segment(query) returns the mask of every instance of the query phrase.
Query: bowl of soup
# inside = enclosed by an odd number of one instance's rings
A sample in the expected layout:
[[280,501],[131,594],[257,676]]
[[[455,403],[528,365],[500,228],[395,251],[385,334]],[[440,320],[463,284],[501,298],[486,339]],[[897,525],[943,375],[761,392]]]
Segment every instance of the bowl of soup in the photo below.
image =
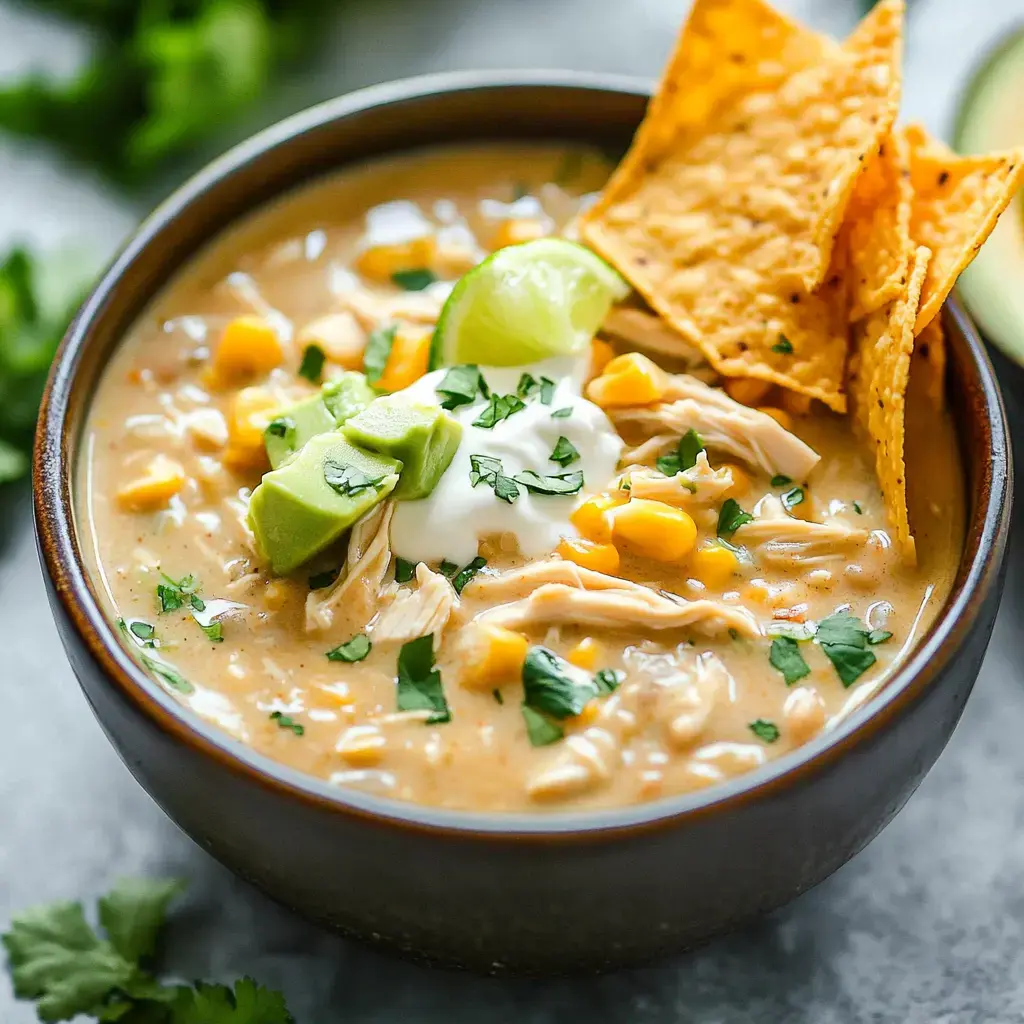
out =
[[949,372],[921,377],[906,397],[906,468],[913,557],[889,519],[871,442],[825,403],[769,381],[724,376],[586,242],[610,174],[646,112],[647,85],[606,76],[474,73],[425,78],[366,90],[301,113],[228,153],[178,191],[141,226],[90,297],[65,340],[45,398],[35,462],[37,528],[51,601],[72,665],[104,730],[136,778],[195,842],[275,899],[327,927],[439,965],[534,973],[603,969],[690,947],[805,892],[862,848],[900,808],[948,741],[980,667],[998,602],[1010,508],[1008,441],[997,385],[973,326],[953,302],[941,313]]

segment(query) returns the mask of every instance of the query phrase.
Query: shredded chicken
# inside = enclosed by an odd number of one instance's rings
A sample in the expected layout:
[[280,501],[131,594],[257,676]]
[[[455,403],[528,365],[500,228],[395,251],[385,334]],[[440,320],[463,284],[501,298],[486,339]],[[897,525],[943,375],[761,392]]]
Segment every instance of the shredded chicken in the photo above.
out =
[[670,680],[661,682],[658,716],[664,724],[669,743],[676,749],[686,749],[700,736],[721,697],[728,692],[733,684],[729,673],[719,658],[711,652],[705,652],[697,657],[693,664],[675,674]]
[[679,374],[670,376],[671,386],[664,402],[651,406],[637,406],[608,410],[615,425],[627,424],[641,428],[650,434],[671,434],[678,438],[690,429],[696,430],[709,448],[721,450],[772,475],[781,474],[800,480],[806,479],[820,459],[817,453],[770,416],[736,402],[722,391],[710,387],[690,375]]
[[325,631],[331,627],[336,612],[344,600],[346,611],[362,611],[367,622],[375,610],[391,557],[389,531],[395,503],[389,501],[376,506],[354,525],[351,531],[345,565],[335,582],[328,588],[310,592],[306,599],[305,614],[305,628],[307,632]]
[[422,561],[416,568],[417,588],[399,588],[391,602],[379,614],[371,626],[371,633],[375,643],[406,642],[428,634],[434,634],[435,644],[458,604],[458,598],[450,582],[442,575],[431,570]]
[[631,628],[641,631],[692,628],[713,636],[730,629],[746,636],[758,636],[760,632],[757,622],[746,610],[710,600],[690,601],[635,585],[618,589],[586,590],[557,583],[540,585],[527,597],[486,611],[477,616],[478,620],[516,630],[549,624],[570,624],[614,629]]
[[338,297],[341,307],[354,315],[360,326],[368,332],[395,320],[430,326],[436,323],[444,301],[435,294],[428,291],[379,294],[363,289],[354,289],[341,293]]
[[716,376],[699,349],[674,330],[655,314],[643,309],[627,306],[617,306],[610,310],[601,328],[601,333],[627,344],[629,348],[667,356],[680,361],[688,369],[702,368],[712,379]]
[[648,588],[640,584],[579,566],[572,562],[556,558],[528,564],[520,568],[496,575],[479,575],[464,589],[464,595],[476,598],[485,598],[492,601],[513,599],[544,584],[557,584],[587,590],[635,590],[644,593],[650,592]]
[[526,778],[526,791],[532,799],[539,801],[564,799],[582,793],[607,780],[621,761],[621,746],[617,738],[604,728],[592,727],[579,734],[568,737],[549,761]]
[[820,523],[798,519],[788,514],[779,499],[772,495],[766,497],[758,504],[755,518],[739,527],[734,536],[736,543],[750,547],[757,546],[764,562],[775,565],[805,564],[847,558],[851,548],[860,546],[867,542],[869,535],[866,531],[850,527],[838,521]]
[[670,477],[642,466],[629,467],[621,474],[629,483],[630,494],[635,497],[658,500],[681,508],[719,503],[735,484],[731,468],[712,469],[706,454],[703,450],[698,455],[696,464],[689,469]]

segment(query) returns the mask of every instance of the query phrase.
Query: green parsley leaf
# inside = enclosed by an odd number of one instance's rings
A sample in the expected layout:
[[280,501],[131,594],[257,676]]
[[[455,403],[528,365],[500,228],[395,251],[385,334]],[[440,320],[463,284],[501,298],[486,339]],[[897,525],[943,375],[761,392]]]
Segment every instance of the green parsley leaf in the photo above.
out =
[[197,610],[202,611],[205,607],[205,603],[198,597],[199,581],[190,573],[179,580],[175,580],[165,574],[161,574],[164,582],[157,585],[156,593],[161,613],[168,613],[180,609],[184,604],[189,603]]
[[182,989],[174,1006],[172,1024],[294,1024],[294,1020],[288,1010],[282,994],[263,987],[250,978],[243,978],[235,983],[233,990],[221,985],[197,983],[193,989]]
[[780,354],[792,354],[794,350],[793,345],[784,334],[779,334],[778,342],[771,346],[771,351]]
[[519,490],[514,480],[500,472],[494,480],[494,491],[497,498],[511,505],[519,496]]
[[396,556],[395,561],[395,581],[399,583],[410,583],[415,576],[416,570],[416,563]]
[[376,329],[370,333],[364,352],[363,361],[363,369],[368,383],[374,385],[379,382],[385,371],[397,331],[397,325]]
[[501,460],[490,456],[478,455],[470,455],[471,470],[470,475],[471,484],[474,488],[481,483],[491,487],[498,498],[512,504],[519,496],[519,490],[513,479],[504,474]]
[[548,649],[540,646],[533,646],[527,652],[522,671],[522,679],[526,706],[560,719],[578,715],[589,701],[598,695],[598,687],[587,675]]
[[366,474],[352,466],[341,463],[334,459],[329,458],[324,460],[323,466],[324,478],[328,485],[342,496],[354,495],[368,489],[377,489],[386,478],[387,473],[372,477]]
[[451,713],[443,691],[441,676],[434,663],[433,636],[428,634],[403,645],[398,656],[397,693],[397,706],[399,711],[426,710],[431,712],[426,724],[448,723],[451,719]]
[[268,716],[272,721],[276,721],[280,728],[292,731],[295,736],[302,737],[305,732],[305,727],[300,723],[295,722],[293,718],[278,711],[274,711]]
[[489,392],[485,381],[478,367],[472,364],[465,364],[449,368],[435,390],[438,395],[442,397],[440,404],[443,409],[450,411],[461,406],[473,403],[479,394],[489,398]]
[[548,717],[532,708],[524,702],[521,706],[521,711],[526,727],[529,741],[534,748],[549,745],[558,741],[564,737],[564,730],[555,722],[551,721]]
[[393,283],[406,291],[416,292],[424,290],[439,279],[429,268],[419,268],[395,271],[391,276]]
[[559,436],[549,459],[564,468],[576,461],[580,459],[580,453],[572,443],[564,436]]
[[579,492],[583,486],[584,478],[581,471],[555,475],[541,475],[531,470],[525,470],[515,475],[513,479],[518,484],[524,487],[531,493],[543,495],[571,495]]
[[365,659],[372,649],[372,645],[368,637],[362,634],[357,635],[326,653],[327,660],[334,662],[354,663]]
[[553,399],[556,388],[556,382],[545,376],[540,377],[540,399],[542,404],[549,406],[552,404]]
[[770,665],[782,673],[786,685],[790,686],[800,679],[810,674],[810,669],[803,657],[796,639],[786,636],[778,636],[771,642],[769,657]]
[[310,590],[319,590],[328,588],[337,580],[340,574],[340,567],[310,575],[308,578],[308,585]]
[[793,482],[791,478],[785,475],[779,474],[772,477],[770,484],[773,488],[787,487]]
[[857,618],[844,611],[828,617],[818,624],[815,639],[831,662],[844,686],[848,687],[876,663],[876,656],[867,649],[869,632]]
[[617,670],[605,668],[600,670],[595,674],[594,681],[599,693],[605,695],[612,693],[621,684],[625,677],[625,673]]
[[523,401],[516,395],[499,396],[495,394],[491,394],[487,405],[477,419],[473,421],[472,425],[484,429],[491,429],[498,423],[508,418],[525,408]]
[[753,516],[743,510],[736,500],[728,497],[721,507],[717,527],[717,535],[721,537],[730,538],[740,526],[753,520]]
[[321,378],[326,356],[322,347],[316,344],[308,344],[304,350],[298,371],[299,375],[313,383],[319,383]]
[[129,961],[138,962],[151,957],[156,951],[157,939],[165,920],[168,904],[185,890],[185,884],[181,879],[167,878],[151,879],[126,879],[119,882],[112,891],[98,900],[98,912],[99,920],[114,948]]
[[492,695],[495,701],[500,705],[504,705],[504,699],[502,694],[499,689],[496,688],[492,690]]
[[487,560],[481,556],[477,556],[462,569],[452,580],[453,588],[458,595],[461,595],[464,588],[477,574],[487,564]]
[[788,490],[781,495],[781,503],[787,511],[802,503],[805,498],[805,493],[803,489],[797,486]]
[[886,642],[893,636],[893,632],[882,629],[873,629],[868,634],[867,639],[868,645],[875,645]]
[[865,646],[867,631],[860,620],[847,612],[838,612],[822,620],[818,624],[815,636],[816,641],[820,644],[844,644],[850,646]]
[[184,603],[181,594],[175,587],[164,584],[158,584],[156,588],[156,592],[160,607],[160,613],[167,613],[180,609]]
[[806,624],[781,620],[768,623],[765,627],[766,634],[772,636],[789,637],[796,641],[803,641],[812,639],[814,635],[814,629]]
[[768,744],[776,742],[780,736],[780,731],[774,723],[763,719],[758,719],[748,725],[750,729],[759,739]]
[[568,418],[572,413],[572,407],[564,407],[554,410],[551,414],[551,418]]
[[439,569],[440,574],[451,580],[459,570],[459,566],[455,563],[445,558],[440,564]]
[[517,396],[524,399],[536,392],[540,386],[537,380],[530,373],[523,373],[520,377],[516,390]]
[[674,476],[681,472],[689,469],[696,465],[697,458],[701,451],[705,450],[704,442],[698,433],[691,428],[680,438],[676,451],[660,457],[656,461],[656,468],[666,476]]

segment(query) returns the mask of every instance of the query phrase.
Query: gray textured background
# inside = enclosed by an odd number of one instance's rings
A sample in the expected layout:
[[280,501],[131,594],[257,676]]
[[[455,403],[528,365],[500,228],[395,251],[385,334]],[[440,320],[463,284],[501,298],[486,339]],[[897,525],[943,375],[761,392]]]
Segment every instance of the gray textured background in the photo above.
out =
[[[842,1024],[968,1024],[1024,1020],[1024,692],[1020,667],[1022,537],[1011,551],[1010,578],[994,642],[962,724],[936,767],[904,811],[875,843],[825,884],[756,926],[688,957],[643,969],[583,982],[500,982],[427,972],[323,934],[275,907],[219,867],[172,826],[133,781],[101,735],[67,667],[48,613],[32,541],[27,494],[0,498],[0,926],[27,903],[66,897],[93,898],[121,874],[175,873],[191,879],[190,893],[171,930],[168,963],[183,976],[228,980],[246,972],[285,990],[300,1024],[430,1021],[549,1022],[557,1021]],[[356,0],[342,6],[331,58],[274,99],[276,113],[368,83],[425,71],[465,67],[569,67],[654,75],[688,4],[679,0]],[[139,214],[84,174],[65,170],[46,150],[0,140],[0,239],[27,238],[43,246],[84,243],[111,251]],[[958,90],[975,59],[1007,26],[1024,20],[1024,0],[911,0],[904,112],[944,134]],[[0,2],[0,76],[40,67],[65,75],[87,51],[87,39]],[[854,0],[793,0],[780,5],[823,29],[842,34],[857,17]],[[0,1023],[29,1024],[33,1009],[14,1002],[5,978],[0,978]],[[1001,366],[1004,388],[1018,394],[1022,376]]]

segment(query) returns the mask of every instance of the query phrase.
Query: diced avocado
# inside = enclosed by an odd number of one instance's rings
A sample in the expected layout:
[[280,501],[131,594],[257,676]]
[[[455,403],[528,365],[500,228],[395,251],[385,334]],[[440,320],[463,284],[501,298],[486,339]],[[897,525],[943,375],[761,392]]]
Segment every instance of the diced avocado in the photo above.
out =
[[437,406],[411,403],[397,395],[377,399],[343,426],[341,431],[352,443],[401,461],[404,467],[395,497],[406,501],[428,497],[453,459],[462,435],[462,425]]
[[[995,343],[1014,360],[1024,363],[1024,290],[1020,287],[1024,266],[1024,195],[1017,194],[971,265],[964,270],[958,282],[959,293],[987,339]],[[981,65],[962,100],[954,134],[954,146],[959,152],[969,154],[1008,150],[1024,143],[1024,110],[1020,102],[1024,81],[1024,28],[1006,38]]]
[[282,410],[268,426],[264,436],[266,450],[272,467],[277,469],[314,436],[334,429],[370,404],[377,395],[361,373],[347,372],[340,377],[324,384],[320,394],[303,400]]
[[249,508],[249,522],[261,551],[277,574],[289,573],[306,562],[333,542],[349,527],[395,488],[402,468],[400,461],[358,448],[333,431],[312,438],[293,458],[280,468],[267,473],[252,495]]

